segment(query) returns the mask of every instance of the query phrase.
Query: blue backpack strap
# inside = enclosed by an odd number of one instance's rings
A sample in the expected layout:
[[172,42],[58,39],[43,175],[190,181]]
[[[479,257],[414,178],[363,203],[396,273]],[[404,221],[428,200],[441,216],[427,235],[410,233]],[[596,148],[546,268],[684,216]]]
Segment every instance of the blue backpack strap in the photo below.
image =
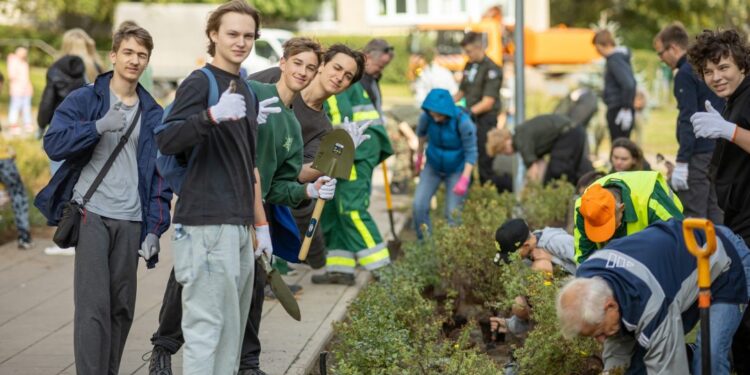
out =
[[199,69],[208,79],[209,83],[209,88],[208,107],[215,105],[219,100],[219,91],[217,82],[215,77],[213,73],[207,67],[203,67]]

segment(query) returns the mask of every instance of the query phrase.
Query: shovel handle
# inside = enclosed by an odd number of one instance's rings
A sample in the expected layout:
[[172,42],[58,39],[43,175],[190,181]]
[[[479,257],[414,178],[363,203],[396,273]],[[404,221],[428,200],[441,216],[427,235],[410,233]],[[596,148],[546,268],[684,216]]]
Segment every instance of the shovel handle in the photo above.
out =
[[387,167],[385,161],[381,162],[383,174],[385,189],[386,204],[388,210],[392,210],[392,204],[391,191],[388,176],[388,172]]
[[312,215],[311,219],[304,237],[298,258],[303,261],[305,260],[308,254],[312,239],[313,236],[318,226],[320,217],[325,204],[325,200],[319,198],[316,202]]
[[[697,258],[698,268],[698,286],[701,288],[710,288],[710,266],[709,259],[716,249],[716,241],[715,228],[712,222],[706,219],[692,218],[688,218],[683,221],[683,232],[685,243],[689,252]],[[706,235],[706,243],[705,247],[698,246],[695,236],[694,230],[703,230]]]

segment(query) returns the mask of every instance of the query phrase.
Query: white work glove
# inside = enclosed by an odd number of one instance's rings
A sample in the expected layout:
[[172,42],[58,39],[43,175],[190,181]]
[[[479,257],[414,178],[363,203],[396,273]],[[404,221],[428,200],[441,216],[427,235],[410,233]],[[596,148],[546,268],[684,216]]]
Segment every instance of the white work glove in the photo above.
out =
[[279,97],[272,97],[259,102],[259,106],[257,118],[256,118],[259,125],[265,124],[269,115],[273,113],[281,113],[281,108],[277,106],[271,106],[279,101]]
[[138,250],[138,254],[146,260],[148,260],[155,255],[159,253],[160,249],[160,245],[158,236],[152,233],[148,233],[141,245],[141,249]]
[[672,172],[671,179],[671,184],[672,188],[676,191],[681,191],[689,189],[688,180],[688,163],[677,162]]
[[699,138],[706,138],[713,139],[722,138],[732,142],[736,131],[737,125],[725,120],[718,111],[715,110],[707,99],[705,103],[706,112],[697,112],[692,115],[690,119],[693,125],[695,135]]
[[223,92],[217,104],[209,108],[210,117],[217,123],[233,120],[238,120],[246,116],[246,105],[244,96],[236,92],[232,92],[232,87]]
[[255,234],[256,238],[255,245],[255,250],[254,254],[256,259],[260,257],[264,252],[269,259],[270,259],[273,253],[273,249],[272,242],[270,234],[270,228],[268,224],[262,225],[255,225]]
[[118,101],[103,117],[95,122],[96,130],[100,135],[106,132],[116,132],[121,130],[126,127],[126,116],[124,112],[120,110],[122,103]]
[[362,123],[354,122],[349,121],[348,117],[344,117],[344,121],[341,125],[344,130],[349,134],[353,141],[355,148],[356,148],[363,142],[369,139],[370,135],[365,134],[365,132],[373,120],[366,121]]
[[622,131],[628,131],[632,127],[633,119],[633,110],[628,108],[621,108],[618,113],[615,120],[615,124],[620,126]]
[[306,190],[307,194],[310,199],[315,199],[319,198],[325,200],[329,200],[334,197],[337,180],[331,178],[327,176],[321,176],[313,183],[307,183]]

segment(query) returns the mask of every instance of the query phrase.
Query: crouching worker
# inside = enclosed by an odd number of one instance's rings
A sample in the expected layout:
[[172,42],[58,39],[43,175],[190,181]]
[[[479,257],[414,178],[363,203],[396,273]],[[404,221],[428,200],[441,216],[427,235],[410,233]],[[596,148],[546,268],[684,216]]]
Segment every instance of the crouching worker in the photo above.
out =
[[[673,219],[668,221],[656,223],[637,233],[611,242],[603,249],[596,251],[577,270],[576,277],[560,290],[556,304],[557,313],[563,333],[568,337],[577,335],[595,338],[604,344],[603,356],[605,372],[618,368],[628,369],[626,374],[689,374],[689,367],[684,337],[698,323],[697,259],[687,250],[682,233],[682,220]],[[744,305],[748,299],[748,280],[746,276],[750,271],[750,253],[742,240],[725,226],[716,226],[717,249],[710,259],[712,301],[710,311],[712,374],[730,374],[729,357],[732,336],[740,322]],[[693,357],[693,374],[700,374],[700,354]],[[705,236],[701,233],[695,236],[701,246],[705,241]],[[696,353],[700,353],[700,334],[698,336]]]
[[[419,119],[417,130],[419,143],[415,168],[420,180],[416,190],[413,206],[414,220],[418,239],[423,239],[422,225],[426,225],[430,230],[429,203],[442,182],[446,184],[446,196],[445,215],[449,223],[456,224],[454,218],[460,214],[462,204],[469,185],[472,170],[477,161],[476,130],[469,114],[455,105],[449,92],[444,89],[433,89],[428,94],[422,106],[424,112]],[[420,171],[423,161],[424,145],[428,143],[426,154],[427,161],[424,165],[424,170]]]
[[[552,274],[554,266],[558,266],[568,274],[574,274],[576,270],[574,243],[573,237],[562,229],[549,227],[531,232],[524,219],[517,218],[508,220],[497,229],[495,236],[498,251],[494,260],[495,264],[508,263],[510,254],[517,251],[521,259],[528,260],[530,265],[533,270]],[[522,336],[529,330],[530,308],[526,296],[517,296],[514,301],[511,318],[490,317],[491,331],[509,332],[516,336]]]
[[638,232],[654,222],[668,220],[673,217],[683,219],[683,206],[679,199],[668,186],[659,172],[653,171],[639,171],[637,172],[619,172],[602,177],[590,185],[575,203],[574,230],[576,261],[580,264],[595,250],[604,246],[608,241]]
[[582,127],[578,126],[566,116],[555,114],[548,114],[535,117],[517,126],[513,135],[508,129],[494,129],[489,132],[486,146],[488,155],[493,156],[500,154],[511,155],[517,152],[520,153],[531,180],[539,181],[544,167],[543,157],[549,154],[549,161],[542,180],[545,184],[552,180],[561,178],[565,176],[570,183],[575,183],[581,176],[594,169],[588,157],[586,132]]

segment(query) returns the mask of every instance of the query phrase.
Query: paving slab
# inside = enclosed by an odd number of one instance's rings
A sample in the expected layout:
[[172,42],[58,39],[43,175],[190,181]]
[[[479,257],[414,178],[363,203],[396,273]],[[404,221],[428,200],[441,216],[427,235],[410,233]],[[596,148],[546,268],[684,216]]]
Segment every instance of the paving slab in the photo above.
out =
[[[44,255],[43,248],[53,245],[50,238],[37,237],[35,249],[19,251],[14,242],[0,246],[0,375],[28,375],[75,374],[73,351],[73,257]],[[370,273],[362,271],[358,273],[355,286],[313,285],[310,281],[312,270],[302,265],[294,276],[285,276],[287,282],[300,284],[304,288],[298,299],[303,319],[300,323],[290,318],[276,301],[265,301],[260,333],[262,346],[261,363],[263,370],[272,375],[280,374],[301,375],[310,373],[320,353],[332,336],[332,323],[343,319],[348,305],[370,280]],[[138,286],[135,315],[121,363],[120,374],[148,374],[147,364],[141,357],[151,349],[150,338],[157,325],[159,310],[172,263],[172,255],[167,240],[162,242],[161,261],[155,269],[148,271],[141,262],[138,273]],[[386,240],[390,238],[388,218],[384,201],[382,173],[374,173],[371,212]],[[172,358],[174,374],[181,374],[181,351]],[[402,228],[407,219],[400,209],[395,214],[397,228]],[[408,197],[394,196],[397,209],[410,203]],[[163,238],[169,238],[169,231]]]

